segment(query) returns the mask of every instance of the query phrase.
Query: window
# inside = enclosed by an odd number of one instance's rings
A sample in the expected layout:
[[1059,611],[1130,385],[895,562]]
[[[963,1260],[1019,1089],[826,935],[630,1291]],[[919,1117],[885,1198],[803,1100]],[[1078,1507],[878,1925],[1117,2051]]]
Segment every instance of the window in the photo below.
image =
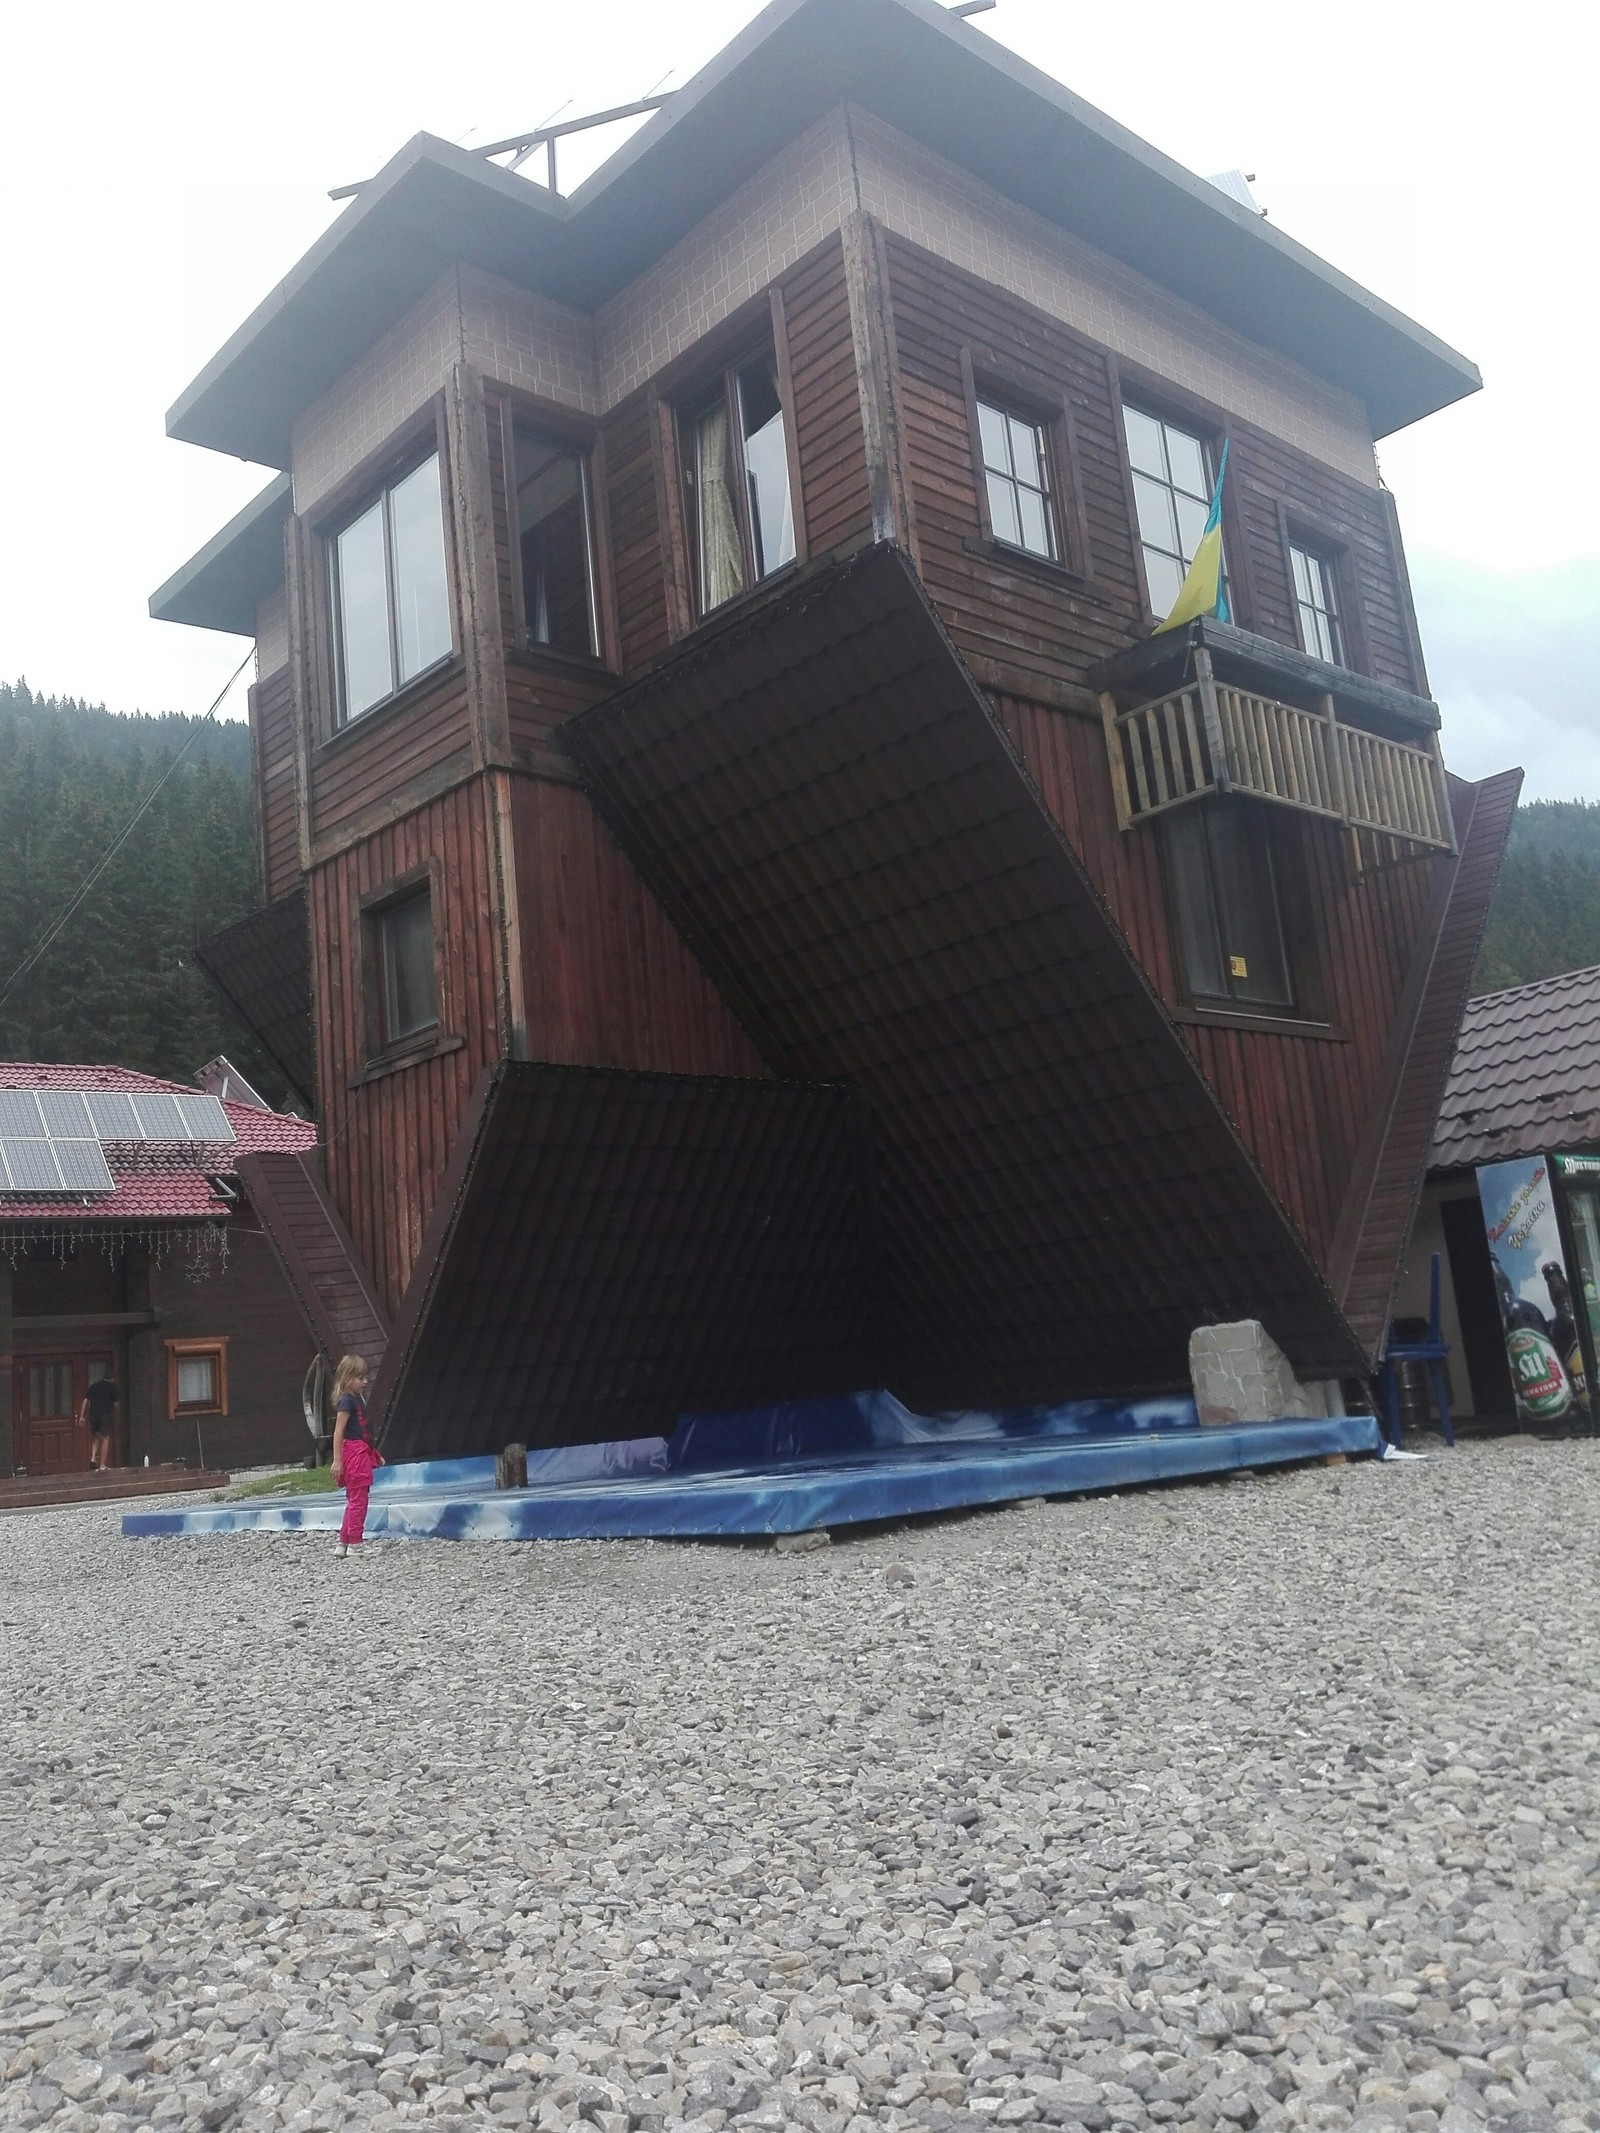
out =
[[587,455],[576,447],[518,426],[513,432],[514,470],[523,606],[527,638],[531,644],[589,657],[598,654],[599,641]]
[[787,432],[774,357],[766,354],[726,373],[712,393],[684,413],[680,421],[680,446],[697,610],[702,617],[794,561],[797,554]]
[[1332,562],[1323,556],[1292,542],[1289,549],[1302,646],[1309,655],[1335,665],[1344,664],[1343,638],[1336,592],[1336,574]]
[[1125,404],[1123,412],[1150,610],[1158,623],[1172,611],[1208,518],[1214,477],[1207,447],[1201,438],[1165,420]]
[[1291,1010],[1295,1003],[1269,827],[1259,810],[1240,800],[1221,798],[1176,808],[1163,818],[1170,893],[1188,991],[1198,1000],[1253,1009]]
[[430,892],[427,888],[383,907],[376,913],[377,957],[381,1005],[379,1027],[382,1046],[394,1046],[437,1026],[438,1018]]
[[331,594],[337,673],[338,723],[343,726],[370,710],[452,651],[439,455],[435,452],[379,493],[338,531],[330,543]]
[[167,1341],[169,1419],[188,1413],[227,1413],[227,1341],[211,1339]]
[[1011,412],[980,396],[976,405],[991,535],[996,541],[1055,562],[1060,559],[1060,546],[1051,486],[1049,441],[1046,426]]

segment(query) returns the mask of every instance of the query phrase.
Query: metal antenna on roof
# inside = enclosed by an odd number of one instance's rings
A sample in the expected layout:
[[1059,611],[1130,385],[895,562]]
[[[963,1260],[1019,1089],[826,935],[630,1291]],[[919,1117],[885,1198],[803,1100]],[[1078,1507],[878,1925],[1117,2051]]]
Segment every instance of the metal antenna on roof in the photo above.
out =
[[[570,120],[544,124],[523,134],[487,144],[473,152],[487,160],[506,154],[514,156],[513,169],[536,147],[546,146],[550,191],[556,192],[555,145],[559,139],[629,118],[653,113],[670,102],[675,91],[649,95],[634,102]],[[329,200],[339,201],[356,196],[373,182],[369,179],[329,190]],[[993,6],[997,0],[968,0],[968,4]]]
[[979,14],[991,11],[997,7],[999,0],[958,0],[958,4],[950,7],[949,12],[955,17],[964,19]]
[[[553,195],[557,193],[556,142],[552,135],[545,142],[547,161],[547,186]],[[536,144],[531,144],[514,155],[505,167],[512,172],[517,172],[534,152]],[[538,123],[541,129],[546,128],[559,118],[571,105],[573,99],[569,97],[550,112]]]

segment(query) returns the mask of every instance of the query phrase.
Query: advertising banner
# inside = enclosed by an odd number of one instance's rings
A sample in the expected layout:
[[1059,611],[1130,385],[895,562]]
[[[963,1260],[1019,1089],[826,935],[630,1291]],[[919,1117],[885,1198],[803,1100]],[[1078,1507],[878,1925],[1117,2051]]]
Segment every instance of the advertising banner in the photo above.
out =
[[1587,1393],[1581,1347],[1572,1310],[1572,1290],[1562,1248],[1549,1160],[1541,1155],[1478,1168],[1477,1179],[1514,1392],[1520,1415],[1541,1424],[1573,1417],[1574,1408],[1586,1409]]

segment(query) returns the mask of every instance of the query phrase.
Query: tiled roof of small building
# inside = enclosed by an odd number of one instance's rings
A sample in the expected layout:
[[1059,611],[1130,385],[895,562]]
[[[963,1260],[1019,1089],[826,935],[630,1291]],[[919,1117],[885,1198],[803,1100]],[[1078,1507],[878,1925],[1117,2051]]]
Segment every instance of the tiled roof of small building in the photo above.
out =
[[[248,1152],[301,1151],[316,1145],[316,1127],[301,1119],[239,1102],[222,1100],[236,1143],[219,1150],[216,1143],[152,1143],[110,1142],[102,1145],[116,1186],[111,1194],[27,1197],[9,1193],[0,1196],[0,1229],[25,1224],[33,1231],[46,1224],[135,1226],[217,1220],[233,1203],[214,1189],[212,1174],[230,1171],[237,1156]],[[193,1087],[118,1067],[0,1061],[0,1088],[57,1088],[194,1095]]]
[[1593,966],[1471,1000],[1466,1010],[1438,1120],[1430,1162],[1435,1169],[1470,1166],[1600,1142],[1600,966]]

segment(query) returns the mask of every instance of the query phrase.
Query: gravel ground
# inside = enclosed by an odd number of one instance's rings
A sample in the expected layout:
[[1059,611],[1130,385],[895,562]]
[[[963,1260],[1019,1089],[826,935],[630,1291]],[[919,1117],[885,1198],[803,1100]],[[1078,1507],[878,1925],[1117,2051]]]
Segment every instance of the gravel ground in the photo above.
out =
[[392,1544],[341,1566],[327,1537],[123,1543],[111,1506],[4,1520],[0,1823],[0,2125],[312,2128],[406,2123],[710,2128],[1407,2126],[1411,2133],[1545,2133],[1600,2124],[1596,1612],[1600,1445],[1503,1442],[1396,1469],[1365,1465],[984,1514],[795,1555],[739,1546]]

